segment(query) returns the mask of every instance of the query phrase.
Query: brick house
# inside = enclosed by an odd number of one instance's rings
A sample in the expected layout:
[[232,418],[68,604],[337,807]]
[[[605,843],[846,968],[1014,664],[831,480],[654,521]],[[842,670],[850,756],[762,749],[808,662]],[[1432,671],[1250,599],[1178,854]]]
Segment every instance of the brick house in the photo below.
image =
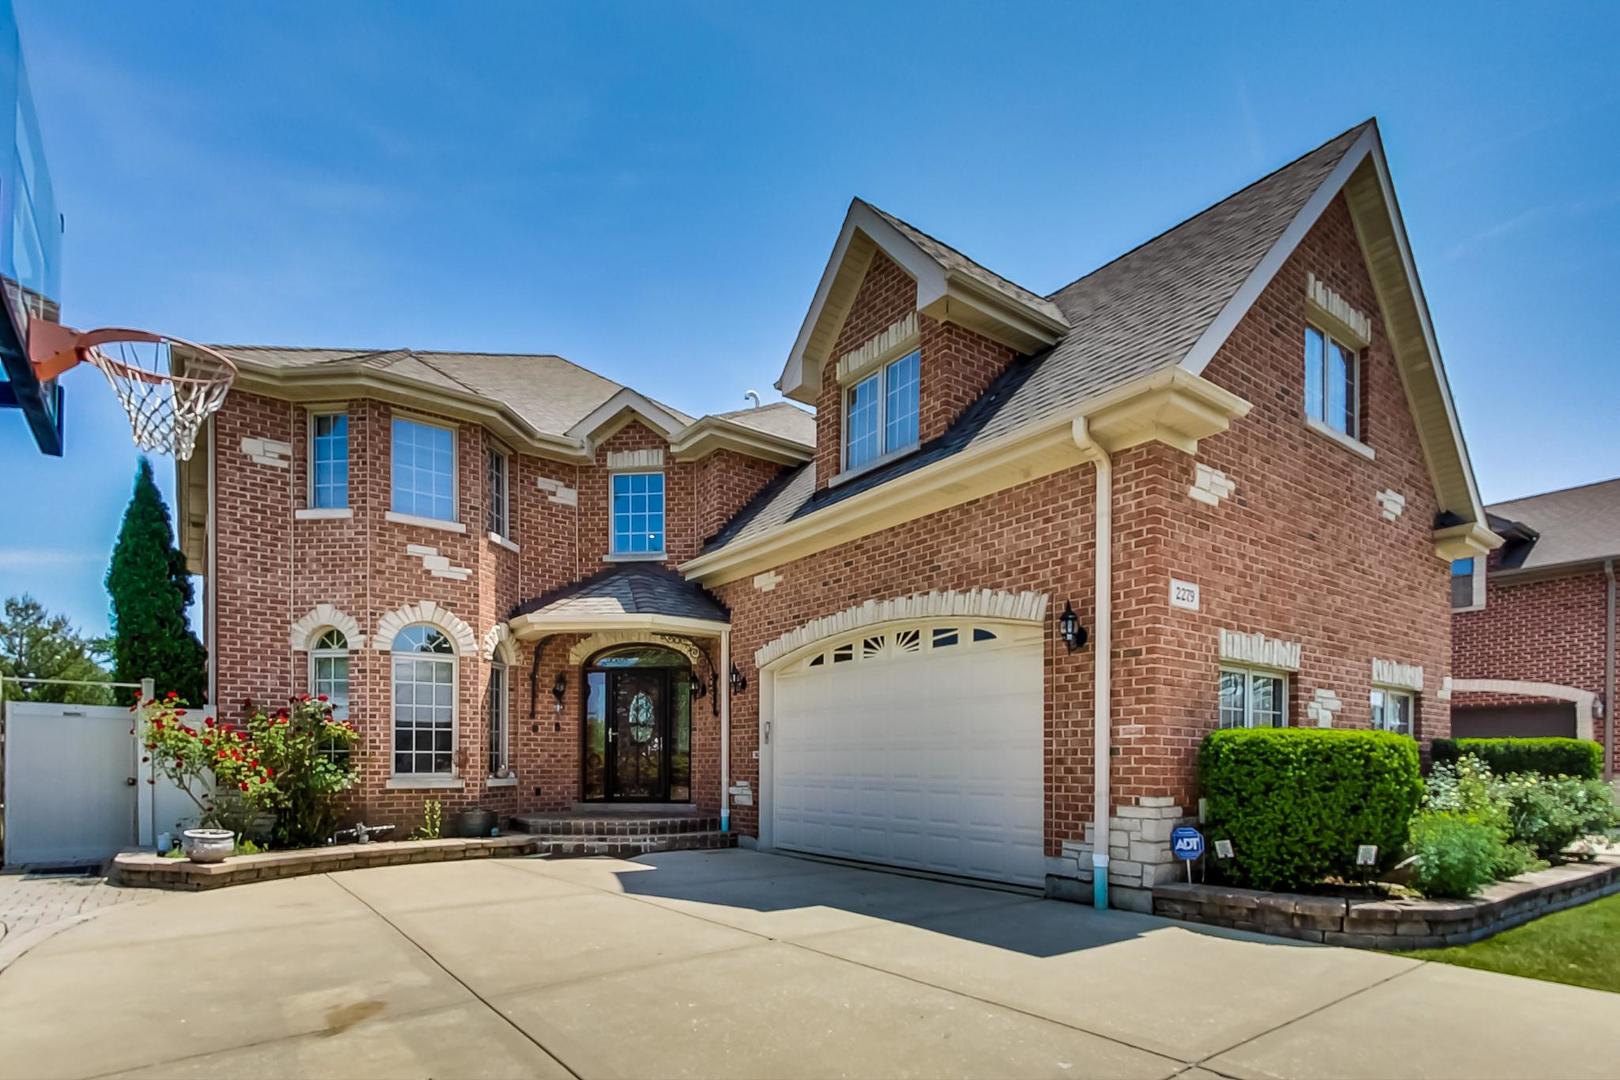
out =
[[1041,297],[862,200],[853,201],[777,386],[793,404],[697,419],[553,358],[232,348],[243,377],[179,480],[187,555],[210,579],[207,624],[218,700],[320,689],[341,669],[350,713],[363,729],[357,814],[410,822],[426,796],[518,814],[612,801],[685,803],[720,817],[745,843],[1018,884],[1141,906],[1145,887],[1174,873],[1167,834],[1196,808],[1194,759],[1203,736],[1221,725],[1383,726],[1425,741],[1450,732],[1448,564],[1498,545],[1480,505],[1374,123],[1368,121],[1064,288]]
[[1607,770],[1612,776],[1616,753],[1605,716],[1615,688],[1616,559],[1620,559],[1620,479],[1502,502],[1486,508],[1491,526],[1506,542],[1487,558],[1458,560],[1452,569],[1454,734],[1480,737],[1554,735],[1592,739],[1605,743]]

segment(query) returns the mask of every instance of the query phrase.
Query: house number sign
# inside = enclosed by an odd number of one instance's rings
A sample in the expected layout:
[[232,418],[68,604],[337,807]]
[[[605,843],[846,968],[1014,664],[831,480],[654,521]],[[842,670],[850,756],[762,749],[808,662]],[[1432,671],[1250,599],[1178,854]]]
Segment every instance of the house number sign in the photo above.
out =
[[1200,588],[1196,583],[1170,578],[1169,602],[1172,607],[1195,611],[1200,610]]

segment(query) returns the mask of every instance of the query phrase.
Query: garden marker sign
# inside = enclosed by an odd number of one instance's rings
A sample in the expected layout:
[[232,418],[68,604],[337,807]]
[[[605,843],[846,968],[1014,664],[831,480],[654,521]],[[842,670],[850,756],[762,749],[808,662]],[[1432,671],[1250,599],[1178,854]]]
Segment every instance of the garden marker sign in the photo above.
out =
[[1190,826],[1178,826],[1172,831],[1171,840],[1172,853],[1186,864],[1189,885],[1191,882],[1191,863],[1203,855],[1205,848],[1204,838],[1198,830]]

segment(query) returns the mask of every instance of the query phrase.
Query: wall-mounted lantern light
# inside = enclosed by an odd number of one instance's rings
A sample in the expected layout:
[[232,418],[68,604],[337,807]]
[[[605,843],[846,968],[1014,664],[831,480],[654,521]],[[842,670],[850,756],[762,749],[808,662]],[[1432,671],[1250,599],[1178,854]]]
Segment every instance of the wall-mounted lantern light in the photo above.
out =
[[729,680],[732,693],[740,693],[747,689],[747,682],[739,669],[735,663],[732,663],[730,671]]
[[563,702],[566,691],[567,681],[565,672],[559,671],[551,689],[551,693],[555,700],[556,712],[560,714],[563,710]]
[[1059,633],[1070,653],[1084,646],[1087,640],[1087,633],[1084,627],[1080,625],[1078,618],[1070,603],[1066,602],[1064,610],[1059,619]]

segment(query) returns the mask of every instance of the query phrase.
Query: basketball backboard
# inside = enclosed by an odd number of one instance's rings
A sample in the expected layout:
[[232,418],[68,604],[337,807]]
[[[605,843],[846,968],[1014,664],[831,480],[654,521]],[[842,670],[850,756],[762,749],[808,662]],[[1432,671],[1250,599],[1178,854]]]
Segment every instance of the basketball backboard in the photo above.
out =
[[63,220],[57,208],[12,1],[0,0],[0,126],[9,119],[12,139],[0,139],[0,286],[3,290],[4,317],[0,317],[0,405],[20,409],[41,452],[58,457],[63,453],[63,396],[55,378],[40,380],[29,359],[29,315],[54,322],[59,319],[59,279]]

